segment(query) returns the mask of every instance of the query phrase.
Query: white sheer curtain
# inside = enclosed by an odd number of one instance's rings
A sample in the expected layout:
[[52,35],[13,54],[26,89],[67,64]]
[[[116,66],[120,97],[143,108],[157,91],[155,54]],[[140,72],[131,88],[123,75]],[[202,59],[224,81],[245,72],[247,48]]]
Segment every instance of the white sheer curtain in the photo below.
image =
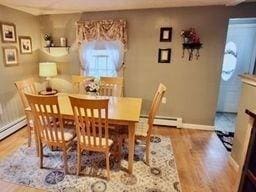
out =
[[80,54],[81,66],[82,69],[84,74],[90,74],[90,69],[91,69],[90,65],[93,65],[93,54],[94,50],[105,50],[106,53],[110,62],[109,63],[113,64],[115,68],[116,72],[116,74],[119,74],[119,72],[123,66],[124,52],[124,46],[122,42],[120,41],[113,41],[97,40],[93,40],[95,41],[86,42],[81,45],[79,50]]

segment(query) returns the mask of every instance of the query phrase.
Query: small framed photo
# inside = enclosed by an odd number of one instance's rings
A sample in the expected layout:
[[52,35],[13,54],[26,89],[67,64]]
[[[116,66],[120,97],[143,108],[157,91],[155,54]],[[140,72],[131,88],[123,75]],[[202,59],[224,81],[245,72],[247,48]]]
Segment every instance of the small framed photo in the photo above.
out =
[[4,64],[6,67],[17,66],[18,64],[18,51],[16,47],[12,46],[8,47],[3,47],[3,52]]
[[159,49],[158,54],[158,63],[170,63],[171,61],[171,49],[169,48],[167,49]]
[[19,41],[20,53],[23,54],[32,54],[32,42],[31,37],[27,36],[19,36]]
[[170,27],[162,27],[160,30],[160,42],[171,42],[172,40],[172,28]]
[[1,27],[2,41],[4,43],[16,43],[16,28],[14,24],[10,23],[1,23]]

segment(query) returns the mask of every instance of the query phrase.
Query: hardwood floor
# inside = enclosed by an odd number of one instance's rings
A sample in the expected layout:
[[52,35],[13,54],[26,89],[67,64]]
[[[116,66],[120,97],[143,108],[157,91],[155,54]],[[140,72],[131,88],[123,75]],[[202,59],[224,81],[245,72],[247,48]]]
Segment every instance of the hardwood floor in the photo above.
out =
[[[156,127],[154,131],[157,134],[161,134],[166,136],[170,136],[172,143],[182,189],[183,192],[231,192],[232,188],[235,184],[235,180],[236,174],[232,167],[229,165],[228,160],[229,154],[217,137],[214,132],[193,130],[189,129],[181,129],[160,127]],[[19,146],[27,142],[26,133],[26,129],[22,129],[1,142],[0,143],[0,159],[16,150]],[[38,192],[43,190],[34,189],[2,181],[0,180],[1,192]]]
[[179,129],[170,129],[170,135],[173,147],[175,158],[183,192],[231,192],[232,188],[235,184],[236,177],[236,173],[230,165],[228,161],[229,157],[229,154],[224,147],[214,132],[193,130]]
[[[26,128],[24,128],[19,131],[15,133],[7,138],[1,141],[0,142],[0,160],[4,158],[6,156],[12,153],[20,146],[27,143],[27,132]],[[0,180],[0,187],[1,187],[0,191],[3,192],[40,192],[44,190],[42,190],[30,188],[23,186],[3,181]]]

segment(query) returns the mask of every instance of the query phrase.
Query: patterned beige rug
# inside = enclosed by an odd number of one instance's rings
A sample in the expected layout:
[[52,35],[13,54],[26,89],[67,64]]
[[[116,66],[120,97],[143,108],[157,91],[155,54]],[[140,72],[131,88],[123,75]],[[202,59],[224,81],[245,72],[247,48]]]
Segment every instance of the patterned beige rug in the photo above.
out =
[[[110,182],[100,178],[105,172],[105,164],[104,155],[97,153],[90,153],[85,152],[82,159],[83,171],[86,176],[64,175],[62,168],[61,152],[57,151],[52,152],[46,147],[44,151],[44,165],[45,169],[39,169],[39,158],[35,156],[35,148],[31,147],[23,146],[0,162],[0,179],[14,183],[56,192],[181,192],[180,185],[170,139],[165,137],[157,136],[151,138],[151,160],[150,167],[144,164],[143,159],[145,148],[143,144],[137,144],[135,148],[134,165],[134,172],[132,176],[128,176],[122,168],[120,170],[120,164],[115,162],[112,158],[111,163],[111,177]],[[70,173],[75,173],[76,169],[76,153],[74,148],[69,154],[68,161]],[[121,162],[121,167],[127,167],[127,162],[126,160],[128,156],[126,147],[124,147],[123,152],[124,159]]]

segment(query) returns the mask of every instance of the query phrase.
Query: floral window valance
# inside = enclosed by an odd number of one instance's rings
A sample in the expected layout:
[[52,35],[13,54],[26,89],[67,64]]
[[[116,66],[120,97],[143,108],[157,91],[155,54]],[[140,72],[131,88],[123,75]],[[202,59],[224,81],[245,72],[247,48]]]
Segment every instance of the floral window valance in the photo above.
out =
[[95,40],[105,40],[110,41],[118,40],[122,42],[124,46],[125,49],[127,49],[127,25],[126,21],[119,19],[121,20],[104,20],[94,21],[96,20],[88,21],[81,21],[77,22],[76,37],[78,43],[87,42]]

